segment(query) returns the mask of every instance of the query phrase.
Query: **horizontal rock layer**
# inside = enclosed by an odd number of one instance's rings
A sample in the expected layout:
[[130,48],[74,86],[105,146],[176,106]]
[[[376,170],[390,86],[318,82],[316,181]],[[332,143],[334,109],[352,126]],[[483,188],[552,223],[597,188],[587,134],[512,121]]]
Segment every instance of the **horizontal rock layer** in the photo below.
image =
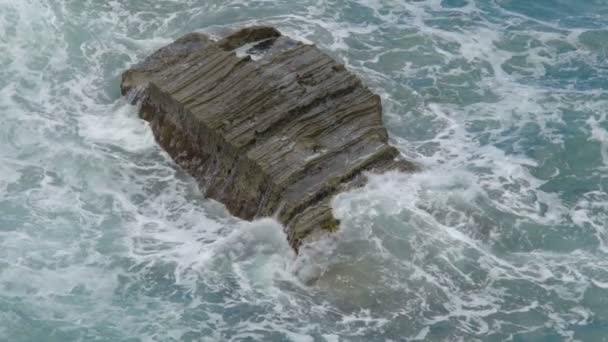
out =
[[159,144],[184,168],[198,180],[207,196],[223,203],[233,215],[249,220],[259,217],[274,216],[285,225],[289,242],[296,251],[303,241],[338,229],[339,223],[332,215],[330,201],[333,195],[363,180],[361,173],[366,170],[382,171],[393,168],[413,171],[414,165],[401,159],[398,151],[387,143],[387,132],[382,123],[382,110],[380,98],[363,85],[360,79],[313,45],[307,45],[284,36],[273,27],[248,27],[218,41],[198,33],[189,34],[162,48],[123,74],[121,87],[123,95],[131,94],[131,101],[141,103],[140,116],[149,122]]

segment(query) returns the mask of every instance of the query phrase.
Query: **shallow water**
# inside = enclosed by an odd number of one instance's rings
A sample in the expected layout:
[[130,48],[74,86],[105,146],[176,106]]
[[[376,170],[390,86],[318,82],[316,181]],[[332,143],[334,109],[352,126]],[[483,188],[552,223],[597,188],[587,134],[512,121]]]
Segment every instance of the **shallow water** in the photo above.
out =
[[[0,341],[415,341],[522,341],[608,341],[608,0],[446,0],[400,1],[378,0],[341,1],[117,0],[0,0],[0,307]],[[249,223],[229,216],[220,204],[202,198],[195,184],[155,143],[148,128],[118,94],[119,73],[157,48],[192,30],[215,34],[230,25],[273,24],[287,34],[312,42],[342,61],[383,98],[385,120],[393,141],[405,155],[423,165],[422,173],[373,176],[366,188],[337,196],[334,202],[335,213],[343,222],[339,236],[309,246],[296,258],[286,243],[281,226],[269,219]]]

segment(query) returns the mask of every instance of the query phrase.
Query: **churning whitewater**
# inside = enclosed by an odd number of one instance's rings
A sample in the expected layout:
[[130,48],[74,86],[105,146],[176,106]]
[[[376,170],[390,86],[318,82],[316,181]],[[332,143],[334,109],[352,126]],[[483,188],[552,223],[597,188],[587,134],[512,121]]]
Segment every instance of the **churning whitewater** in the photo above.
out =
[[[546,341],[604,341],[608,334],[608,0],[307,0],[303,1],[187,0],[0,0],[0,307],[0,341]],[[422,166],[421,173],[372,176],[366,187],[338,195],[332,203],[342,228],[335,237],[304,246],[297,257],[288,245],[282,227],[270,218],[247,223],[229,215],[221,204],[204,198],[194,181],[157,146],[148,126],[119,94],[120,73],[160,47],[193,30],[218,37],[227,27],[268,24],[293,37],[314,44],[343,63],[383,98],[384,118],[392,143],[407,157]]]

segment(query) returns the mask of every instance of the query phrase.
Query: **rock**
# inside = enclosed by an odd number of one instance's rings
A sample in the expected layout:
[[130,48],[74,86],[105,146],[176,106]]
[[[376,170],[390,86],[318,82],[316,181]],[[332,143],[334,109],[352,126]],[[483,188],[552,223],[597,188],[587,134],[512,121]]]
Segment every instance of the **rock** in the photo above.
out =
[[414,170],[415,165],[402,159],[397,149],[388,144],[387,132],[382,123],[382,110],[380,98],[363,85],[360,79],[315,46],[305,44],[284,36],[272,27],[255,26],[242,29],[216,42],[203,34],[191,33],[160,49],[122,75],[121,91],[134,103],[140,102],[140,116],[149,122],[159,144],[185,169],[198,180],[206,196],[222,202],[233,215],[248,220],[260,217],[273,216],[284,224],[290,245],[297,251],[302,242],[338,230],[339,223],[332,214],[330,200],[338,192],[364,183],[363,171],[381,172],[389,169]]

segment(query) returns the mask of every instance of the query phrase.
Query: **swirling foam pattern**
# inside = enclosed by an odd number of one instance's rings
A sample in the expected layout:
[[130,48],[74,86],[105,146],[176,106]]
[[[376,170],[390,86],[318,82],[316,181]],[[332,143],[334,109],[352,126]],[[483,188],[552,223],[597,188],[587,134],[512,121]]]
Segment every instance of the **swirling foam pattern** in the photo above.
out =
[[[608,0],[275,0],[0,0],[0,311],[0,341],[478,341],[602,341],[608,333]],[[344,227],[335,238],[306,246],[297,259],[286,243],[280,225],[269,219],[248,223],[230,217],[220,204],[202,198],[194,182],[157,147],[147,127],[118,94],[119,73],[160,46],[192,30],[217,34],[228,26],[255,23],[274,24],[286,33],[317,44],[359,74],[383,98],[386,122],[394,144],[424,167],[422,173],[373,176],[367,187],[337,196],[333,206]]]

